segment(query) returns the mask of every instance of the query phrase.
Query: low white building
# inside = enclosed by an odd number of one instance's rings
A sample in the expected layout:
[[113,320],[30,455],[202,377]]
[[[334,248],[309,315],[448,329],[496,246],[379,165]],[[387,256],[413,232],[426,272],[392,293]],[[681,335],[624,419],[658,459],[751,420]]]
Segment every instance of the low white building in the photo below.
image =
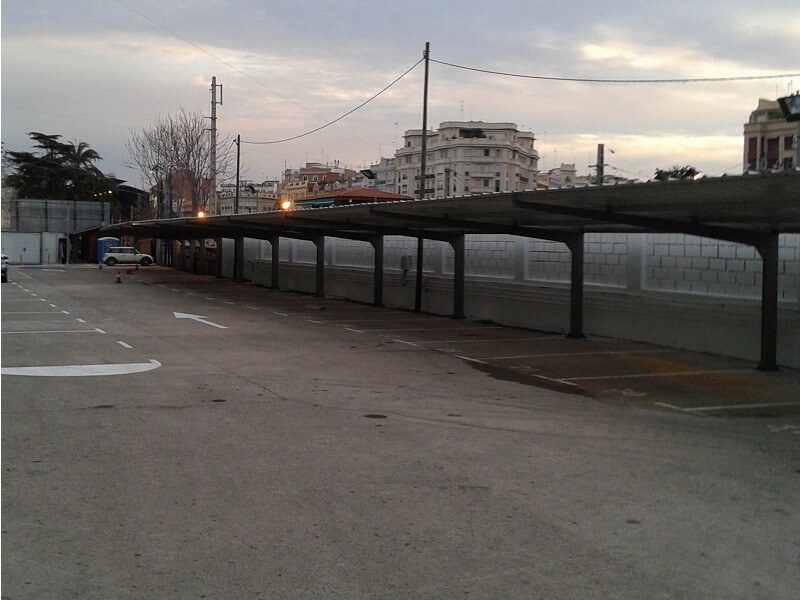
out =
[[[478,121],[451,121],[440,123],[438,131],[427,131],[427,152],[425,198],[451,197],[455,195],[534,189],[539,157],[534,147],[535,138],[533,132],[519,131],[515,124],[503,122],[493,123]],[[419,198],[419,188],[421,161],[422,130],[413,129],[405,131],[403,148],[397,149],[394,160],[394,189],[378,188]],[[391,159],[381,159],[381,163],[370,167],[377,173],[389,169]],[[392,180],[387,173],[386,182]]]
[[[278,180],[268,180],[258,184],[248,180],[241,180],[239,184],[238,214],[249,214],[277,209],[278,199]],[[227,215],[236,214],[236,183],[226,183],[219,186],[217,193],[217,202],[216,215]]]

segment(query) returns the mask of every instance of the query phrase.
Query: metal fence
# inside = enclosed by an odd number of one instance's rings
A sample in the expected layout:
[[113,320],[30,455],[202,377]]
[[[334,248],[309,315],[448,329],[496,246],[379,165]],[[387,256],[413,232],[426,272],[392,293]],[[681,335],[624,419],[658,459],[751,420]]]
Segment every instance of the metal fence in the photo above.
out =
[[70,233],[110,223],[111,206],[109,202],[72,201],[36,199],[2,199],[2,230],[13,232],[43,232]]

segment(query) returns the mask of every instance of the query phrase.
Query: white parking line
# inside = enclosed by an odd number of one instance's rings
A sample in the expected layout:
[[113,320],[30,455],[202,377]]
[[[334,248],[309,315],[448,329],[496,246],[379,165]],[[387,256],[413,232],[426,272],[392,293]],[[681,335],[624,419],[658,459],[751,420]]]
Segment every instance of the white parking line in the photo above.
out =
[[471,362],[482,364],[486,364],[484,361],[477,359],[459,355],[453,355],[457,358]]
[[275,314],[281,316],[288,317],[288,314],[275,311],[271,311]]
[[54,304],[49,304],[49,306],[53,308],[57,308],[58,307]]
[[411,342],[399,339],[393,339],[394,342],[396,342],[416,347],[420,347],[418,343]]
[[123,341],[119,340],[116,342],[123,347],[127,349],[132,349],[132,346]]
[[95,331],[99,333],[103,334],[107,333],[105,331],[99,328],[95,328]]
[[311,319],[307,319],[307,321],[313,323],[317,324],[321,324],[322,322],[322,321]]
[[76,318],[77,321],[81,323],[86,323],[86,321],[80,318]]
[[39,298],[39,300],[43,302],[47,302],[47,300],[43,298]]
[[[457,330],[455,331],[478,329],[500,329],[504,327],[500,326],[476,326],[474,327],[452,327],[432,328],[428,327],[424,328],[378,328],[370,329],[370,331],[380,332],[403,331],[450,331]],[[437,341],[437,343],[442,343],[441,341]]]
[[34,297],[38,297],[38,294],[32,293],[30,294]]
[[250,309],[255,310],[259,310],[259,307],[252,306],[248,305],[247,308]]
[[68,311],[64,310],[61,311],[61,312],[66,315],[70,315],[70,313]]
[[35,331],[14,331],[2,332],[2,335],[32,334],[49,334],[72,333],[94,333],[97,331],[93,329],[89,329],[85,330],[57,330]]
[[598,355],[621,354],[649,354],[673,352],[672,350],[665,349],[661,350],[650,350],[628,351],[610,351],[588,352],[577,352],[551,353],[531,354],[511,356],[489,357],[484,357],[484,360],[505,360],[525,358],[550,357],[573,356],[582,356],[587,355],[591,356]]
[[350,331],[363,334],[364,332],[364,331],[352,328],[346,327],[345,329],[349,331]]
[[571,377],[559,379],[558,381],[565,382],[571,381],[612,379],[635,378],[641,378],[667,376],[686,376],[701,375],[723,373],[745,373],[752,372],[752,369],[724,369],[722,370],[706,370],[694,371],[651,373],[600,376],[578,377]]
[[203,296],[205,299],[210,300],[214,300],[214,298],[213,297]]
[[418,340],[418,344],[434,344],[457,343],[500,343],[504,342],[527,341],[544,340],[559,339],[563,336],[547,336],[545,337],[533,337],[517,338],[495,339],[446,340]]
[[734,410],[740,409],[759,408],[779,407],[790,406],[800,406],[800,402],[780,402],[776,403],[744,404],[697,407],[684,408],[683,410],[688,412],[701,411]]

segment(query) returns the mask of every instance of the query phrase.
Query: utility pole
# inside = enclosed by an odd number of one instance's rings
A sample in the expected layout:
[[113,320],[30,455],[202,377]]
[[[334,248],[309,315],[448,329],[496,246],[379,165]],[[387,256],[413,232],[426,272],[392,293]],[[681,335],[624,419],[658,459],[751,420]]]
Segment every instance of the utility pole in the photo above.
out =
[[234,210],[234,214],[239,214],[239,193],[240,171],[240,154],[241,136],[237,135],[236,143],[237,147],[236,172],[236,185],[235,189]]
[[602,187],[604,178],[604,144],[598,144],[597,149],[597,162],[596,166],[597,172],[597,185]]
[[[429,51],[430,43],[426,42],[425,46],[424,57],[425,64],[424,71],[423,112],[421,153],[420,185],[419,196],[419,200],[424,200],[427,180],[426,174],[427,162],[427,109],[428,87],[429,59]],[[424,239],[418,236],[417,253],[416,286],[415,291],[415,312],[421,312],[422,280]]]
[[419,200],[425,199],[426,180],[427,154],[427,108],[428,86],[429,52],[429,42],[426,42],[424,54],[425,65],[424,70],[423,112],[421,149],[421,160],[420,181]]
[[[217,85],[215,76],[213,76],[211,90],[211,140],[210,151],[211,173],[211,196],[215,214],[219,214],[216,191],[217,189],[217,160],[216,153],[217,147],[216,104],[222,105],[222,84]],[[217,103],[216,90],[218,86],[220,90],[220,98]]]

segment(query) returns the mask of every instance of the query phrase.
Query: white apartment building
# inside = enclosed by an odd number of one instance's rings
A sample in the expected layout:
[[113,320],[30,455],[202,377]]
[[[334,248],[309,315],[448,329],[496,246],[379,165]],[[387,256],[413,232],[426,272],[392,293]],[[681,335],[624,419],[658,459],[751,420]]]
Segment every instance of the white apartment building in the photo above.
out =
[[375,173],[375,179],[369,181],[369,187],[375,187],[380,191],[391,193],[397,193],[396,176],[396,158],[381,157],[380,162],[376,164],[370,165],[370,169]]
[[[427,131],[427,153],[425,198],[451,197],[457,195],[533,189],[538,168],[538,153],[534,148],[534,133],[519,131],[514,123],[491,123],[479,121],[451,121],[440,123],[438,131]],[[404,137],[404,147],[397,150],[395,156],[395,192],[419,198],[421,158],[422,130],[406,130]],[[380,164],[370,167],[376,171]]]
[[[249,214],[277,209],[278,199],[278,180],[268,180],[258,184],[248,180],[240,180],[239,185],[238,214]],[[236,194],[236,183],[225,183],[220,186],[217,193],[217,206],[216,215],[228,215],[235,214]]]
[[794,154],[794,136],[797,131],[796,124],[786,120],[777,101],[761,98],[758,102],[757,108],[751,112],[748,122],[744,124],[744,147],[743,168],[744,172],[751,171],[781,170],[793,168]]

